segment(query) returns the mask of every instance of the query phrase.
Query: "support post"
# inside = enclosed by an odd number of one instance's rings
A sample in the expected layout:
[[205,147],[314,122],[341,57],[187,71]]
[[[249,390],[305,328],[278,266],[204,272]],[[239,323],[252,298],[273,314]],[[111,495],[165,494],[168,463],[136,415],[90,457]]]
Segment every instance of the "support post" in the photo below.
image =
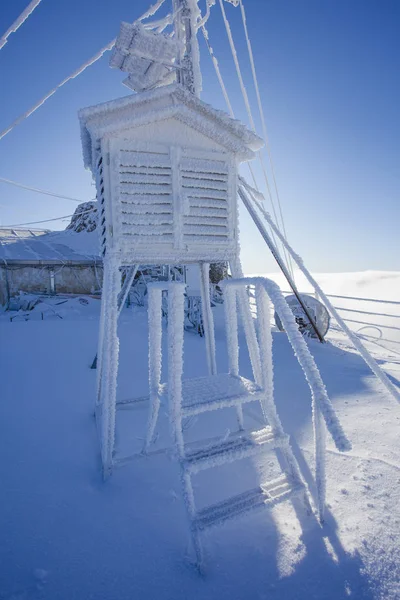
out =
[[210,299],[209,272],[210,264],[208,263],[200,263],[200,280],[202,308],[202,314],[205,338],[208,368],[210,375],[215,375],[217,372],[215,350],[215,340],[213,316],[212,313]]
[[[139,267],[139,265],[134,265],[129,268],[124,282],[118,295],[118,317],[120,316],[129,292]],[[101,368],[103,336],[104,325],[103,321],[104,317],[103,312],[103,293],[102,295],[101,304],[100,325],[99,332],[98,351],[91,365],[91,369],[98,369],[97,384],[97,395],[99,395],[99,385]]]
[[149,350],[149,397],[150,405],[147,431],[144,452],[147,452],[153,439],[160,406],[160,387],[162,360],[162,287],[156,284],[148,284],[148,328]]
[[120,279],[119,264],[117,258],[113,255],[106,257],[104,264],[104,281],[103,285],[104,305],[104,330],[103,345],[100,375],[100,395],[101,443],[101,449],[103,468],[103,475],[106,479],[111,473],[112,469],[115,438],[115,423],[119,344],[117,331],[118,317],[118,294],[120,286]]
[[[226,288],[224,294],[225,319],[227,343],[229,366],[229,374],[237,377],[239,374],[239,354],[238,329],[236,291],[234,288]],[[242,406],[238,405],[236,408],[239,430],[244,430],[243,411]]]

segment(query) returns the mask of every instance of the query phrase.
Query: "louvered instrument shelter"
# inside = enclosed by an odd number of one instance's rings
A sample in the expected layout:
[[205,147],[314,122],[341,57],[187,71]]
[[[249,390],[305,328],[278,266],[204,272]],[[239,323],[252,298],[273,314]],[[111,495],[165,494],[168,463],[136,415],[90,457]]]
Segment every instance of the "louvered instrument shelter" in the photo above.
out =
[[[209,262],[229,261],[234,275],[240,271],[237,219],[237,184],[239,163],[252,159],[263,143],[261,139],[237,121],[209,106],[178,84],[174,84],[84,109],[80,111],[81,133],[85,166],[91,170],[96,182],[99,221],[100,251],[103,258],[104,272],[97,363],[97,396],[96,415],[99,423],[104,474],[110,474],[113,465],[115,430],[116,391],[118,367],[118,316],[125,292],[129,289],[139,264],[200,264],[200,287],[207,359],[210,376],[216,374],[215,344],[209,289]],[[121,267],[130,268],[121,290]]]
[[237,170],[240,162],[254,158],[254,151],[261,147],[262,141],[241,124],[207,105],[176,84],[85,109],[80,112],[85,165],[91,169],[96,181],[100,220],[99,227],[102,256],[111,250],[118,252],[122,265],[137,263],[174,263],[207,262],[232,259],[238,255],[237,222]]

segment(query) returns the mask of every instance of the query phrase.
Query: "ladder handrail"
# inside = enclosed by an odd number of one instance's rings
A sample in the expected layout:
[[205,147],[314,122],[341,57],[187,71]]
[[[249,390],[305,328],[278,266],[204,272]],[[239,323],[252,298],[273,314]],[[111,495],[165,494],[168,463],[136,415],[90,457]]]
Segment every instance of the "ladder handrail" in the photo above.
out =
[[[269,318],[269,301],[271,301],[284,327],[296,357],[303,371],[311,391],[315,458],[315,481],[317,492],[317,506],[320,522],[323,522],[326,494],[326,447],[325,432],[323,424],[323,418],[338,450],[342,451],[351,450],[351,444],[344,432],[329,398],[326,389],[314,360],[303,337],[298,328],[295,318],[278,285],[269,279],[260,277],[248,277],[244,278],[227,280],[223,282],[224,291],[228,297],[227,326],[229,328],[229,314],[232,314],[232,294],[249,285],[254,285],[259,323],[258,334],[261,353],[262,382],[265,389],[265,409],[273,420],[271,424],[274,428],[281,429],[280,419],[276,411],[273,396],[273,382],[272,339]],[[230,364],[236,364],[236,348],[229,348]],[[233,336],[228,333],[228,343],[232,346],[237,342],[237,336]],[[296,465],[293,460],[291,467],[297,469]]]
[[297,359],[301,366],[305,375],[313,397],[324,417],[328,429],[338,450],[341,451],[346,451],[351,449],[351,445],[341,426],[330,400],[318,369],[305,341],[299,330],[293,314],[284,297],[278,285],[271,280],[261,277],[245,277],[240,279],[232,279],[224,281],[222,284],[225,288],[234,287],[239,288],[254,285],[256,288],[260,286],[264,288],[281,320]]

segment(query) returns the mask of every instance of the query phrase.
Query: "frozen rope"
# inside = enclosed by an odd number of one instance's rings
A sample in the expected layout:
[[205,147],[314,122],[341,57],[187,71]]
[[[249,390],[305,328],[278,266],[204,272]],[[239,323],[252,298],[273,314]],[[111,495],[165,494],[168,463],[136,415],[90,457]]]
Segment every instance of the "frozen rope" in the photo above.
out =
[[41,0],[32,0],[22,13],[19,16],[0,39],[0,49],[4,47],[8,40],[8,38],[11,34],[16,32],[19,28],[28,18],[39,4],[40,4]]
[[216,74],[230,115],[233,119],[235,118],[234,113],[222,76],[217,58],[215,56],[213,49],[210,44],[208,32],[204,25],[201,25],[202,32],[211,58],[213,63]]
[[9,184],[24,189],[38,193],[62,199],[73,201],[79,203],[86,202],[82,200],[62,195],[52,192],[38,188],[31,187],[5,178],[0,177],[0,182]]
[[[216,73],[229,113],[232,119],[235,119],[235,115],[229,97],[219,66],[219,64],[209,40],[209,34],[204,24],[201,27],[203,35]],[[257,183],[254,172],[250,162],[246,162],[248,167],[255,187],[258,189]],[[275,236],[271,229],[271,234],[275,244],[277,246]]]
[[215,0],[206,0],[206,11],[205,16],[196,23],[196,29],[202,28],[207,22],[209,18],[210,14],[210,11],[211,7],[215,5]]
[[[219,2],[226,31],[238,79],[245,105],[251,128],[252,128],[255,133],[256,129],[255,124],[247,92],[242,75],[236,49],[233,38],[229,22],[226,15],[225,9],[223,5],[223,0],[219,0]],[[279,223],[273,198],[262,153],[258,150],[257,155],[263,172],[265,183],[276,223],[279,227]],[[286,263],[288,264],[288,268],[290,268],[285,248],[283,248]]]
[[[39,108],[66,83],[80,75],[83,72],[90,66],[96,62],[108,51],[112,49],[116,41],[116,37],[106,45],[97,52],[97,53],[84,63],[70,75],[65,78],[53,88],[34,105],[30,109],[14,120],[10,126],[0,132],[0,140],[31,115]],[[140,17],[135,21],[140,21],[147,18],[155,13],[165,0],[158,0],[158,2],[152,6]]]
[[[7,228],[19,227],[44,223],[60,220],[73,217],[74,215],[72,214],[52,219],[48,219],[34,222],[22,223],[18,224],[4,225],[0,226],[4,229],[5,228]],[[93,211],[93,209],[89,209],[78,214],[82,215]]]
[[275,232],[299,268],[305,276],[338,324],[342,330],[347,336],[353,344],[371,370],[396,400],[400,403],[400,392],[380,367],[364,346],[357,335],[351,331],[314,278],[305,266],[301,257],[296,254],[274,223],[271,217],[261,204],[253,196],[253,201],[259,210]]
[[[243,0],[239,0],[239,3],[248,51],[251,68],[256,95],[261,121],[264,140],[269,160],[274,187],[275,191],[281,220],[282,229],[286,240],[287,238],[286,229],[283,214],[281,202],[276,179],[275,170],[268,138],[265,117],[261,99],[253,52],[248,30],[245,10]],[[289,254],[289,260],[292,277],[294,277],[292,260]]]

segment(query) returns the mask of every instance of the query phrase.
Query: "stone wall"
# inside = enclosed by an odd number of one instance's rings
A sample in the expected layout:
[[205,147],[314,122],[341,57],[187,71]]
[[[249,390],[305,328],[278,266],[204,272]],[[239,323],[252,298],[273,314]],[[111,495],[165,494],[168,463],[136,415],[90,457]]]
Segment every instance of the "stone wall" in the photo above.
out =
[[102,266],[84,265],[71,266],[69,265],[64,266],[60,265],[51,266],[23,265],[9,265],[8,267],[0,266],[0,305],[6,305],[9,299],[18,295],[19,291],[31,293],[52,293],[91,294],[97,292],[101,289],[103,271]]

